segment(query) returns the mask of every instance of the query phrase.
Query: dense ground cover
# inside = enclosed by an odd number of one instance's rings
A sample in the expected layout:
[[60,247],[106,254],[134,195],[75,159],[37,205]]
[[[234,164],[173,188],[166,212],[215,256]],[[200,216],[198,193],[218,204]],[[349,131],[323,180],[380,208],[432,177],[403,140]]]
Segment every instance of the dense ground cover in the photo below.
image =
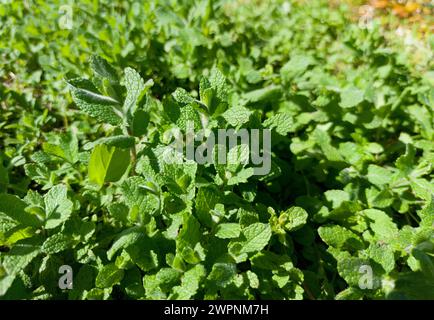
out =
[[[124,3],[84,0],[66,7],[62,1],[1,1],[0,11],[0,299],[397,299],[434,299],[434,186],[432,166],[434,161],[434,72],[432,59],[419,59],[416,68],[410,52],[386,39],[391,38],[376,21],[368,24],[354,22],[347,5],[329,7],[326,1],[291,2],[287,1],[133,1]],[[272,164],[270,174],[253,177],[250,165],[232,164],[165,163],[160,154],[170,142],[164,132],[175,127],[185,130],[185,123],[192,120],[197,129],[270,129],[272,133]],[[59,289],[59,267],[69,265],[73,273],[73,289]],[[428,35],[423,58],[432,54],[432,39]]]

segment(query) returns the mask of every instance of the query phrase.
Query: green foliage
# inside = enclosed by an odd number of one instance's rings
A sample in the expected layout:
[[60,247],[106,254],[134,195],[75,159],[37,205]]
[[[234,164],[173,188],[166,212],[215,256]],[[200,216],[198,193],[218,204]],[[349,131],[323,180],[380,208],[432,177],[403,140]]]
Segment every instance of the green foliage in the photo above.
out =
[[[370,29],[352,23],[347,6],[329,7],[327,1],[288,2],[279,0],[259,1],[81,1],[74,5],[73,29],[63,29],[58,25],[60,0],[46,2],[30,1],[24,6],[18,1],[4,1],[0,6],[0,252],[0,299],[433,299],[434,267],[434,112],[433,63],[414,69],[401,49],[386,41],[387,32],[375,22]],[[167,162],[167,148],[174,141],[166,133],[171,129],[187,130],[187,121],[193,121],[195,128],[215,132],[219,129],[271,129],[271,171],[265,176],[255,176],[252,165],[240,162],[247,152],[239,145],[227,151],[228,162],[200,164],[176,154],[174,162]],[[58,288],[59,266],[70,265],[75,277],[72,291]]]
[[130,157],[129,150],[126,150],[114,147],[108,147],[103,144],[96,146],[93,150],[89,160],[89,167],[88,172],[90,181],[94,182],[101,186],[106,182],[111,182],[118,181],[122,176],[129,165],[130,161]]

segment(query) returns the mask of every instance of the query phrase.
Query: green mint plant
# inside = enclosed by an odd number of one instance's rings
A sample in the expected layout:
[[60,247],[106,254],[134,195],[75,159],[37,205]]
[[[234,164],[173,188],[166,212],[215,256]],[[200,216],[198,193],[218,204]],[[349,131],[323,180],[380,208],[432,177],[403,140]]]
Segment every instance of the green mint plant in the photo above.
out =
[[92,56],[91,65],[94,75],[94,82],[87,79],[79,78],[68,80],[72,93],[73,98],[79,108],[100,122],[109,124],[116,127],[115,135],[99,139],[91,144],[93,148],[89,162],[89,179],[101,186],[106,182],[119,180],[130,164],[130,160],[132,160],[130,169],[134,174],[136,157],[135,137],[140,137],[145,132],[148,119],[145,104],[147,91],[153,84],[152,79],[145,83],[138,73],[129,67],[124,70],[124,83],[126,91],[126,95],[123,102],[119,101],[123,94],[117,73],[102,57]]
[[[397,35],[375,22],[367,29],[352,23],[348,6],[330,7],[328,1],[293,2],[289,8],[286,1],[239,2],[222,0],[194,2],[121,2],[84,0],[72,6],[74,17],[71,29],[58,28],[59,7],[55,4],[21,6],[17,1],[0,5],[0,256],[0,299],[433,299],[433,173],[434,147],[432,45],[426,40],[423,56],[415,48],[396,45]],[[259,132],[260,151],[269,150],[270,167],[263,175],[254,174],[255,164],[246,160],[246,142],[225,150],[226,162],[220,161],[200,148],[206,137],[218,137],[219,132]],[[193,139],[193,155],[172,152],[179,136],[184,148],[191,132],[204,133],[204,138]],[[265,131],[271,135],[269,149],[262,146]],[[202,150],[205,161],[196,161],[196,151]]]

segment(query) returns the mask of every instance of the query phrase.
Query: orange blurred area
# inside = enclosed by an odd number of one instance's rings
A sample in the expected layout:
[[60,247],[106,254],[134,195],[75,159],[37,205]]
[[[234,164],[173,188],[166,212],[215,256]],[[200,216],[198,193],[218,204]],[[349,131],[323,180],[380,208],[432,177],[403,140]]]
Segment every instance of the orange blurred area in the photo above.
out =
[[413,28],[423,35],[428,35],[434,33],[434,0],[351,0],[330,0],[329,3],[332,8],[344,3],[352,8],[352,11],[357,18],[363,17],[371,19],[372,18],[382,18],[384,25],[392,27],[400,26],[404,24]]
[[423,35],[431,34],[434,30],[434,1],[430,0],[412,0],[408,1],[402,0],[371,0],[367,1],[363,1],[365,5],[361,6],[358,11],[360,16],[364,15],[368,12],[371,12],[372,16],[379,17],[385,17],[391,15],[398,19],[399,24],[408,24],[412,27],[416,28]]
[[432,1],[413,1],[381,0],[372,0],[368,2],[373,8],[379,9],[392,10],[392,12],[400,17],[404,17],[404,18],[408,17],[412,15],[417,16],[421,19],[425,14],[432,17],[433,13],[433,6],[434,6]]

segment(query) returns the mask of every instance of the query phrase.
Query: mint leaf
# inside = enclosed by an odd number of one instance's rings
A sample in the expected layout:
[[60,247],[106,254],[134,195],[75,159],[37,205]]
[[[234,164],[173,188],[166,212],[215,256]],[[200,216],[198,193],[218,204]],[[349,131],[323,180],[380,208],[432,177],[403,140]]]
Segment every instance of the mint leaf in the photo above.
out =
[[41,248],[41,251],[46,254],[53,254],[58,253],[65,250],[69,248],[71,244],[71,240],[68,236],[64,234],[58,233],[59,234],[55,234],[46,240],[45,240]]
[[127,67],[124,71],[125,77],[125,86],[127,90],[127,94],[124,103],[123,108],[124,112],[129,112],[133,114],[137,106],[139,99],[143,93],[143,92],[146,87],[144,81],[138,72],[131,68]]
[[68,220],[72,212],[73,205],[72,201],[68,199],[67,194],[67,189],[65,185],[57,185],[52,188],[45,194],[44,198],[46,219],[45,222],[45,229],[52,229],[57,227],[63,223]]
[[322,226],[317,230],[322,240],[330,246],[334,247],[338,249],[351,250],[355,249],[356,250],[364,249],[364,245],[362,241],[359,236],[358,236],[353,232],[343,227],[336,225],[332,225],[328,226]]
[[119,106],[119,102],[110,97],[102,95],[96,88],[91,81],[84,79],[72,79],[67,81],[71,87],[71,91],[74,102],[78,105],[79,108],[100,122],[107,123],[113,125],[119,125],[123,121],[116,108]]
[[62,134],[60,136],[56,136],[57,140],[56,143],[43,143],[43,149],[45,152],[64,159],[73,164],[77,162],[79,158],[78,140],[76,136],[72,131],[68,133]]
[[375,185],[382,185],[389,184],[392,180],[392,173],[390,170],[374,165],[370,165],[369,164],[367,177],[369,181]]
[[307,55],[293,55],[289,61],[285,64],[283,66],[280,71],[282,78],[286,81],[288,81],[295,77],[300,75],[304,73],[310,65],[313,65],[315,61],[311,56]]
[[37,227],[41,225],[41,223],[35,214],[33,215],[25,211],[27,204],[16,196],[8,194],[0,194],[0,213],[5,215],[10,219],[26,226],[33,226]]
[[262,250],[268,243],[271,237],[271,227],[267,224],[259,223],[255,223],[248,226],[241,231],[246,240],[241,243],[242,247],[240,253],[246,253],[258,251]]
[[130,157],[129,151],[115,147],[108,147],[103,144],[99,144],[93,150],[89,161],[88,172],[90,181],[94,182],[100,186],[101,186],[106,182],[114,182],[120,179],[129,165]]
[[88,143],[83,147],[87,150],[91,150],[96,146],[100,144],[103,144],[107,146],[121,148],[126,149],[131,148],[136,145],[135,144],[135,138],[130,136],[119,135],[113,136],[101,138],[93,142]]
[[205,269],[200,263],[184,273],[183,277],[182,275],[181,285],[173,288],[173,295],[170,296],[169,299],[173,299],[184,300],[192,298],[197,292],[200,286],[201,281],[205,277],[206,273]]
[[113,243],[111,247],[107,252],[107,257],[110,261],[113,257],[120,249],[125,248],[136,243],[141,239],[144,237],[144,230],[141,230],[143,229],[136,227],[132,227],[134,228],[127,229],[117,236],[116,240]]
[[120,282],[124,276],[124,272],[122,269],[118,269],[115,264],[110,264],[106,265],[101,269],[96,277],[95,281],[95,285],[99,288],[109,288],[115,285],[120,283]]
[[281,92],[281,88],[277,86],[271,85],[271,86],[264,88],[248,92],[243,96],[246,101],[250,103],[257,103],[267,101],[271,101],[276,100],[280,98]]
[[103,78],[109,79],[112,83],[118,82],[118,76],[116,70],[109,64],[107,60],[101,57],[96,55],[92,55],[90,59],[90,65],[93,71],[99,76]]
[[198,190],[196,197],[196,202],[195,206],[198,219],[203,223],[208,226],[212,226],[212,215],[211,210],[213,210],[216,204],[217,204],[221,201],[219,193],[213,188],[203,187]]
[[249,121],[252,111],[246,108],[241,106],[236,106],[238,107],[233,107],[229,109],[222,114],[223,118],[232,126],[234,127],[238,127],[244,124]]
[[391,247],[387,245],[385,245],[371,244],[367,251],[370,258],[374,261],[381,265],[385,272],[388,273],[392,271],[395,267],[395,260],[394,253]]
[[8,254],[7,256],[0,256],[0,297],[5,295],[8,290],[14,281],[17,275],[26,267],[27,267],[40,252],[38,247],[30,245],[16,245]]
[[218,263],[214,264],[212,269],[209,275],[208,274],[208,279],[212,284],[217,286],[220,287],[224,287],[228,285],[229,283],[233,281],[234,277],[236,274],[236,269],[235,264],[227,263]]
[[364,99],[364,95],[365,95],[364,91],[361,90],[356,88],[347,88],[341,92],[341,99],[340,106],[343,108],[351,108],[356,106],[360,104]]
[[217,229],[215,235],[217,237],[224,239],[234,238],[238,238],[240,234],[241,230],[240,225],[236,223],[222,223],[217,226]]
[[305,225],[307,220],[308,216],[307,212],[302,208],[300,207],[293,207],[280,214],[279,220],[283,222],[284,226],[287,231],[294,231],[300,228]]
[[286,136],[288,132],[293,132],[293,131],[295,127],[293,119],[289,114],[285,113],[278,113],[264,121],[263,125],[268,128],[273,129],[279,134],[283,136]]
[[361,214],[367,217],[369,225],[371,229],[374,233],[377,239],[382,240],[386,240],[396,236],[398,229],[396,225],[393,221],[387,214],[382,211],[375,209],[362,210]]

